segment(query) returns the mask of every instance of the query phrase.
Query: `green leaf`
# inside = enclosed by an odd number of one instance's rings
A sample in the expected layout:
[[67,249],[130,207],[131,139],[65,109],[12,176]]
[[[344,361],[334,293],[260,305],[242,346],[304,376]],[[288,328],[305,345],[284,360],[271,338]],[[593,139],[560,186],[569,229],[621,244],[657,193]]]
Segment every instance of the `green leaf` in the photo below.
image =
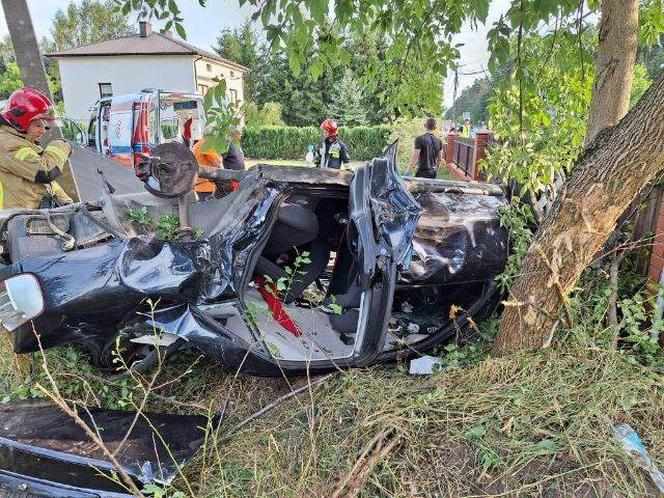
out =
[[312,64],[310,70],[311,74],[314,79],[318,79],[319,77],[323,75],[325,68],[324,64],[320,58],[317,58]]
[[181,38],[185,40],[186,40],[186,32],[183,26],[179,23],[175,23],[175,27],[176,31]]

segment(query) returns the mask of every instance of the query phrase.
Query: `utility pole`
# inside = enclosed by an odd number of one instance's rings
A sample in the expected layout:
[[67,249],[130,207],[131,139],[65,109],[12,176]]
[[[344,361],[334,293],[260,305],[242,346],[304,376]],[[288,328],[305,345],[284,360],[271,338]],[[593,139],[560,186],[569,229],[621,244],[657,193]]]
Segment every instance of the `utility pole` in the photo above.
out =
[[[22,80],[24,85],[32,87],[42,92],[52,100],[47,77],[43,64],[35,32],[26,0],[1,0],[6,22],[9,30]],[[64,167],[62,174],[58,181],[64,190],[76,201],[80,199],[72,171],[71,166],[68,162]],[[51,127],[46,139],[62,138],[61,130],[57,127]]]
[[459,74],[458,69],[458,65],[455,69],[454,75],[453,98],[453,118],[455,125],[457,122],[457,100],[458,80],[458,76]]

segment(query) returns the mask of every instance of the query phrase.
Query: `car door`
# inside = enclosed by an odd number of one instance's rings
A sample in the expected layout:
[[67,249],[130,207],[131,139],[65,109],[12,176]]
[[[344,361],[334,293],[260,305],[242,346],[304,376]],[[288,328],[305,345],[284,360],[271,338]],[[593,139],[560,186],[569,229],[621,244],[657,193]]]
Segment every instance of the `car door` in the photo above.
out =
[[387,148],[383,157],[373,159],[357,169],[350,187],[349,210],[350,215],[349,241],[361,266],[360,282],[363,292],[356,342],[355,362],[358,366],[371,363],[382,350],[392,306],[395,283],[399,269],[409,262],[412,238],[419,219],[420,207],[408,191],[396,168],[397,142]]

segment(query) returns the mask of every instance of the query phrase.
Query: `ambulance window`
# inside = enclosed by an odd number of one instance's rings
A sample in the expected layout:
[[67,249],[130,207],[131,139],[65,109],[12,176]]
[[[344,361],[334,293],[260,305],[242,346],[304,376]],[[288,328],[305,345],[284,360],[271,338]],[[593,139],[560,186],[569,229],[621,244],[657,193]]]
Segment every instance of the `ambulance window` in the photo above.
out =
[[113,95],[112,87],[111,83],[98,83],[100,95],[100,98],[112,97]]

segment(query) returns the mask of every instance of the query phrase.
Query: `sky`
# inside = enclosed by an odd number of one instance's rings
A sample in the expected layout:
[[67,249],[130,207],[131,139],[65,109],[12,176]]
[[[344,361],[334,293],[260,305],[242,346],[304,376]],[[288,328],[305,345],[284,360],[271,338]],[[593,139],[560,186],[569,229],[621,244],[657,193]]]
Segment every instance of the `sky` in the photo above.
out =
[[[182,11],[189,42],[201,48],[210,49],[215,43],[220,29],[239,26],[251,14],[246,6],[241,9],[237,0],[209,0],[206,8],[201,8],[196,0],[179,0],[178,4]],[[470,23],[466,23],[459,34],[454,38],[454,43],[462,43],[460,63],[461,67],[460,72],[468,73],[486,70],[489,55],[487,48],[486,36],[493,23],[509,8],[510,0],[492,0],[486,25],[480,25],[477,30],[473,30]],[[72,0],[27,0],[38,39],[49,34],[52,19],[59,8],[65,8]],[[444,103],[447,108],[452,105],[453,93],[453,77],[448,77],[445,82],[444,91]],[[459,75],[458,95],[463,88],[471,85],[476,78],[483,77],[481,74],[471,76]],[[4,14],[0,8],[0,37],[4,37],[8,32]],[[136,14],[132,14],[131,23],[136,23]]]

